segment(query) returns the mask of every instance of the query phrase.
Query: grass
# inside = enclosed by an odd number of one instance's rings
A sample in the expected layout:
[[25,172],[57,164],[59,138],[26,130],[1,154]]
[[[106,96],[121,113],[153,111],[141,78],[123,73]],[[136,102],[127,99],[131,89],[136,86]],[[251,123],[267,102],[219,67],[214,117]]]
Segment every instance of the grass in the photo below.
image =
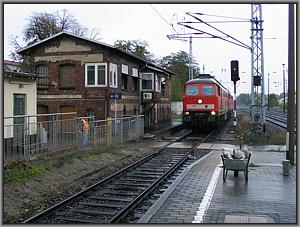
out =
[[4,220],[3,224],[13,223],[13,222],[15,219],[16,218],[15,215],[13,215],[4,211],[3,214],[3,222]]
[[237,143],[241,145],[245,144],[252,145],[267,145],[265,144],[280,145],[285,144],[286,135],[284,131],[281,131],[271,126],[267,125],[266,129],[266,133],[260,133],[254,134],[251,132],[250,117],[247,115],[241,115],[238,120],[238,124],[236,130],[236,134],[235,138]]
[[29,164],[21,168],[17,167],[14,167],[7,169],[4,175],[4,181],[12,183],[20,182],[22,180],[28,179],[32,179],[37,176],[51,169],[53,167],[50,165],[40,166],[35,164],[29,163]]
[[114,146],[110,146],[108,147],[107,147],[103,149],[87,151],[84,151],[80,153],[78,158],[81,159],[87,159],[100,154],[106,153],[117,154],[119,152],[119,148]]
[[118,154],[120,147],[110,146],[103,149],[94,150],[88,151],[82,151],[79,153],[70,153],[62,155],[56,158],[47,157],[41,158],[38,160],[31,162],[24,160],[20,160],[11,162],[5,164],[4,169],[4,182],[9,183],[15,183],[20,182],[27,179],[32,179],[36,177],[53,168],[57,168],[61,167],[66,164],[72,164],[76,158],[81,159],[88,159],[103,153]]

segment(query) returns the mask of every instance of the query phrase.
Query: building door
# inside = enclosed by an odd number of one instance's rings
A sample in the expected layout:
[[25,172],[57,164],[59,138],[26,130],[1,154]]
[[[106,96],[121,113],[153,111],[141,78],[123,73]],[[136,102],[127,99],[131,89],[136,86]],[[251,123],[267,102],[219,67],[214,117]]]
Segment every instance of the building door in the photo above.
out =
[[[49,114],[48,106],[40,105],[38,105],[37,108],[37,114]],[[44,122],[48,121],[48,116],[40,116],[37,118],[38,122]]]
[[24,94],[13,94],[13,115],[15,116],[19,116],[21,117],[15,117],[14,120],[14,142],[18,143],[22,142],[24,138],[25,128],[24,129],[25,118],[21,116],[19,115],[25,115],[26,109],[26,95]]

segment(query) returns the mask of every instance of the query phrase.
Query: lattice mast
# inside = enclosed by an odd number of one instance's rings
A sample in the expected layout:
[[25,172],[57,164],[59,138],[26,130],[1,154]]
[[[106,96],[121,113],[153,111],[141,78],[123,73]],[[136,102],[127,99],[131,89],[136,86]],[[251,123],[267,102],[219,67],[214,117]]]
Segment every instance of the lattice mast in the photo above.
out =
[[251,122],[251,126],[253,131],[265,131],[265,120],[266,102],[264,92],[264,66],[263,43],[263,30],[262,9],[261,4],[251,4],[251,65],[251,103],[250,108]]

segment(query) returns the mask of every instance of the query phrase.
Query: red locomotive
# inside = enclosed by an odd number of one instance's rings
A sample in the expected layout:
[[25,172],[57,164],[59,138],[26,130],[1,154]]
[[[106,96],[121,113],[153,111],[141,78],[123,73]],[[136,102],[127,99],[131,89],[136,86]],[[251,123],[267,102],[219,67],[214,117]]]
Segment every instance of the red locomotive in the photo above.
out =
[[220,121],[224,121],[230,118],[233,112],[233,97],[228,90],[217,80],[209,74],[200,74],[197,78],[187,81],[184,86],[183,109],[183,123],[187,126],[193,129],[210,129],[215,128]]

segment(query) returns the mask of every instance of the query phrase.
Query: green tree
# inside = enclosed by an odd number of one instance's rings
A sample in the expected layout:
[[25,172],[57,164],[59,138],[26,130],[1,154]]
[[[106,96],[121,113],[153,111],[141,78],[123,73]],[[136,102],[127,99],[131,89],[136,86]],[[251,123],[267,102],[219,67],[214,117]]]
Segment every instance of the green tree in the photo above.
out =
[[250,94],[247,94],[243,93],[239,95],[238,94],[236,101],[237,99],[237,105],[240,106],[250,106],[250,102],[251,98]]
[[279,96],[275,94],[270,94],[269,97],[268,102],[269,100],[269,107],[275,107],[279,105]]
[[143,40],[117,40],[116,42],[115,40],[114,47],[115,47],[123,51],[134,55],[143,59],[151,62],[155,62],[154,57],[154,55],[150,53],[147,49],[148,45],[149,46],[147,42]]
[[[176,53],[173,53],[160,59],[159,62],[161,66],[176,73],[176,75],[172,77],[171,81],[172,91],[172,100],[182,100],[184,89],[184,83],[188,80],[189,68],[189,56],[186,52],[182,51],[180,51]],[[193,69],[193,75],[195,75],[199,74],[199,69],[198,65],[194,59],[192,59]]]

